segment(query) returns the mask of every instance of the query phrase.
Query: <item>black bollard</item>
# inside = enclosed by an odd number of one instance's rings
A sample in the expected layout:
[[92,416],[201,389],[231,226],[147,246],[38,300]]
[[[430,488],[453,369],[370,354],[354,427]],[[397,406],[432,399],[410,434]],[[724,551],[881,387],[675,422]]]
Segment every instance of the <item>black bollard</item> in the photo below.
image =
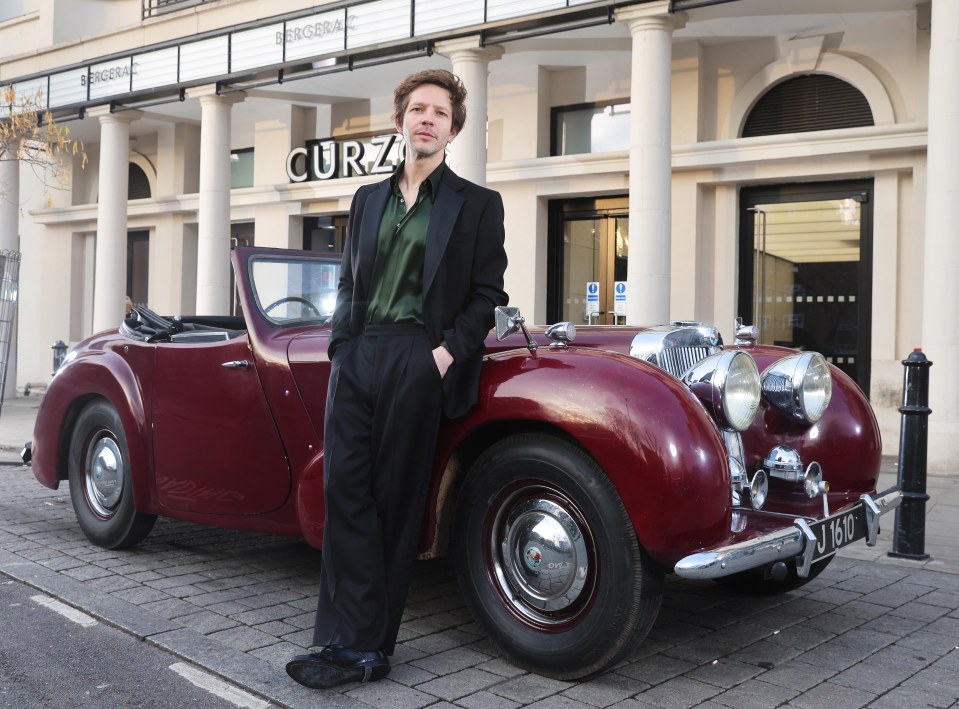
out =
[[55,374],[62,364],[67,352],[68,347],[62,340],[58,340],[52,347],[53,353],[53,369],[51,375]]
[[898,409],[902,415],[900,443],[898,483],[903,495],[902,502],[895,512],[895,525],[892,551],[888,552],[888,556],[917,560],[929,559],[929,555],[924,552],[926,502],[929,498],[926,488],[928,430],[929,402],[929,368],[933,365],[919,349],[915,349],[902,363],[905,367],[904,380],[903,406]]

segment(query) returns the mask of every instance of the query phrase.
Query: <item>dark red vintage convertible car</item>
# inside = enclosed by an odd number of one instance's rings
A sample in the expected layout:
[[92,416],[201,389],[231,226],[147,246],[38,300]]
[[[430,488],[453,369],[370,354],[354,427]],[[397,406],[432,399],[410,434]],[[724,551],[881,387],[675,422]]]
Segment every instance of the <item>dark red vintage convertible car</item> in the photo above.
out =
[[[735,346],[725,346],[715,327],[681,321],[650,328],[555,326],[530,332],[515,307],[497,312],[497,336],[488,338],[479,404],[468,416],[443,424],[421,543],[423,556],[452,555],[465,598],[494,641],[515,663],[543,674],[567,679],[591,676],[613,665],[641,641],[658,615],[664,572],[717,581],[753,593],[779,593],[799,586],[823,571],[840,547],[862,539],[875,544],[880,516],[900,503],[899,490],[875,493],[882,446],[873,412],[857,385],[817,354],[755,344],[752,328],[738,328]],[[133,546],[148,534],[157,515],[246,530],[301,536],[318,547],[323,537],[323,421],[329,363],[325,356],[339,264],[331,255],[260,248],[236,248],[233,262],[242,317],[162,317],[140,307],[116,330],[95,335],[72,349],[44,395],[32,442],[32,467],[39,482],[53,489],[67,479],[80,527],[93,543],[110,549]]]

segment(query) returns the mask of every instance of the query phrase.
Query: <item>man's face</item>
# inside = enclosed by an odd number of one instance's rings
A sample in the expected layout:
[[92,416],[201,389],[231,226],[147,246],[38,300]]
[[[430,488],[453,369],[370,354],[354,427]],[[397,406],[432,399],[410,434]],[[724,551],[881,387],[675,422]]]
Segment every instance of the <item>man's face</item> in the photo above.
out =
[[431,84],[424,84],[412,91],[404,114],[401,121],[397,121],[397,130],[403,135],[407,148],[407,159],[430,158],[445,150],[446,145],[458,134],[452,127],[452,107],[449,94],[444,88]]

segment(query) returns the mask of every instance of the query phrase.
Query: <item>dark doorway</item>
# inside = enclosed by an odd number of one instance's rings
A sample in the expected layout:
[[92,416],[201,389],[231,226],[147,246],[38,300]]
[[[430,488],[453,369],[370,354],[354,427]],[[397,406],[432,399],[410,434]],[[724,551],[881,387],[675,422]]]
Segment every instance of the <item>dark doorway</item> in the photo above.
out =
[[343,249],[348,221],[348,215],[337,215],[335,216],[305,217],[303,221],[303,250],[340,253]]
[[759,328],[759,342],[817,351],[856,381],[865,393],[869,391],[871,346],[872,230],[872,180],[743,188],[740,201],[740,256],[739,311]]
[[[629,239],[628,197],[587,198],[549,202],[549,235],[547,291],[547,317],[550,322],[565,320],[578,324],[615,324],[614,291],[616,281],[626,281]],[[591,316],[587,311],[587,291],[590,284],[596,284],[598,301],[595,307],[599,312]]]
[[126,293],[135,305],[147,305],[149,289],[149,231],[128,231],[126,285]]

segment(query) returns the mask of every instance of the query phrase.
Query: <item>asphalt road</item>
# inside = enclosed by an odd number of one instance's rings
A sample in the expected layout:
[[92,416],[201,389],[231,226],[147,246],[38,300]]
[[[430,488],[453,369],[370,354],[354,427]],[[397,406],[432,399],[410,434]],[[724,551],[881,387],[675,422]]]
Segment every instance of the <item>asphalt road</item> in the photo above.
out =
[[129,709],[200,707],[206,709],[267,708],[269,703],[218,678],[156,647],[109,626],[59,601],[17,581],[0,579],[0,707],[71,709],[85,707],[111,707]]

